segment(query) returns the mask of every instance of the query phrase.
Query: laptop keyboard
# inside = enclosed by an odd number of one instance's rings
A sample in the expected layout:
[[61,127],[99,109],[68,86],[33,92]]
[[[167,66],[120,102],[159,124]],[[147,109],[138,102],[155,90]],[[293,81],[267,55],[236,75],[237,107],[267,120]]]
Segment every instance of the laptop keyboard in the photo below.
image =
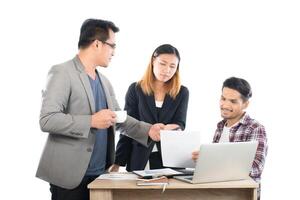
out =
[[188,169],[177,169],[179,170],[175,170],[183,173],[182,175],[186,176],[187,175],[193,175],[194,174],[194,170]]

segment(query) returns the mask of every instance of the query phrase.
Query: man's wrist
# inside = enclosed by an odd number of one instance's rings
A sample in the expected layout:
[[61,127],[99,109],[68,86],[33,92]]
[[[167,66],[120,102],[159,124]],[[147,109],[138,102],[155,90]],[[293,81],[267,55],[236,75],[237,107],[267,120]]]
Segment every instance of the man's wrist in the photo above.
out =
[[91,120],[90,124],[91,128],[95,128],[95,121],[94,123],[95,119],[94,121],[94,115],[91,115]]

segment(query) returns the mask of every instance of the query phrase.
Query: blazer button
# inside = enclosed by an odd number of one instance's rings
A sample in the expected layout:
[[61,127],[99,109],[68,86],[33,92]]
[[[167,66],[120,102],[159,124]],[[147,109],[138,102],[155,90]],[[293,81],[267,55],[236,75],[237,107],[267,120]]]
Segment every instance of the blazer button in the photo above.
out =
[[90,148],[87,148],[87,152],[92,152],[92,148],[88,147]]

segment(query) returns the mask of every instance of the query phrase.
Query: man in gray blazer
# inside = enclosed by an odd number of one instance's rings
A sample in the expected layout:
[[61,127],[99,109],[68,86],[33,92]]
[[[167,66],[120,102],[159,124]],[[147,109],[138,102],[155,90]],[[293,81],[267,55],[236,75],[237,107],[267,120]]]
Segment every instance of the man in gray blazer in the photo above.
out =
[[61,64],[53,66],[49,72],[47,86],[43,94],[43,99],[40,117],[40,126],[43,132],[49,132],[48,137],[38,168],[36,176],[50,183],[50,190],[52,194],[52,199],[59,200],[78,199],[82,200],[89,199],[89,193],[87,185],[106,170],[114,163],[115,149],[114,137],[116,129],[143,144],[147,146],[149,137],[155,141],[160,140],[159,130],[164,126],[160,124],[151,125],[137,120],[129,116],[123,124],[116,124],[116,115],[113,111],[120,110],[112,87],[108,79],[96,70],[96,66],[107,67],[114,53],[115,46],[115,33],[120,30],[112,22],[95,19],[88,19],[82,24],[78,46],[79,50],[78,54],[73,59]]

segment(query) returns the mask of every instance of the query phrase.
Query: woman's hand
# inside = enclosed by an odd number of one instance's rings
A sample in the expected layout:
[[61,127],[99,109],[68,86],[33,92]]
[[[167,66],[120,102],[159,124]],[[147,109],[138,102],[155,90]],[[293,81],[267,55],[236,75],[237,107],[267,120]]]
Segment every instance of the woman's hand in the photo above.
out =
[[166,126],[165,124],[164,130],[181,130],[180,126],[176,124],[167,124]]

